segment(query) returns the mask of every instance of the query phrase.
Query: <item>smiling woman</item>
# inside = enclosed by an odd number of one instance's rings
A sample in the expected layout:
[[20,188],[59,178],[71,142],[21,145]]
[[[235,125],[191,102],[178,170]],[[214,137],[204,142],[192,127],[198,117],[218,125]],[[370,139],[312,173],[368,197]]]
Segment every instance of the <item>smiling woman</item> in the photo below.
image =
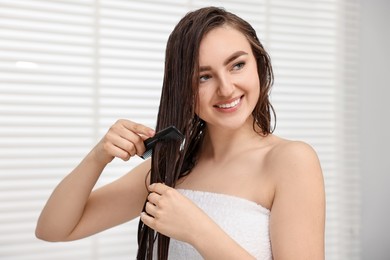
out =
[[[177,142],[160,142],[154,148],[151,160],[147,160],[117,180],[93,191],[94,186],[107,165],[116,157],[126,161],[136,155],[141,156],[145,151],[144,141],[155,134],[154,130],[144,125],[123,119],[116,122],[74,170],[62,180],[52,193],[39,218],[36,230],[37,237],[49,241],[68,241],[83,238],[131,220],[140,215],[137,259],[174,259],[183,255],[191,259],[282,259],[324,259],[324,247],[325,197],[322,171],[316,154],[310,146],[302,142],[286,140],[272,134],[270,123],[273,110],[269,98],[273,75],[269,57],[251,25],[236,15],[217,7],[206,7],[188,13],[179,22],[168,39],[163,85],[157,121],[156,132],[173,125],[185,135],[184,146]],[[215,211],[218,205],[237,197],[238,205],[250,203],[258,205],[249,216],[245,206],[232,209],[234,214],[220,215],[224,211]],[[208,195],[201,198],[195,195],[198,191]],[[226,224],[238,220],[233,227]],[[247,222],[254,223],[255,227],[249,226]],[[256,227],[258,232],[249,232]]]
[[[273,181],[268,173],[274,171],[258,153],[272,147],[272,136],[279,135],[291,140],[303,140],[313,146],[320,157],[327,190],[326,260],[356,259],[359,249],[357,236],[359,219],[356,165],[358,150],[355,143],[354,62],[356,48],[354,35],[358,19],[356,1],[319,1],[309,5],[299,1],[245,1],[237,3],[229,0],[217,2],[251,23],[271,56],[275,75],[275,84],[271,98],[266,85],[272,75],[260,74],[270,64],[264,64],[257,69],[260,99],[271,100],[279,118],[275,131],[267,136],[259,131],[268,128],[271,133],[274,125],[271,107],[256,106],[253,115],[263,114],[249,130],[249,122],[242,122],[234,115],[250,105],[253,91],[248,90],[249,85],[237,80],[251,67],[249,60],[264,48],[246,50],[247,45],[237,45],[238,38],[234,36],[234,51],[229,45],[231,38],[219,44],[225,47],[203,55],[194,55],[200,70],[192,75],[192,65],[183,73],[174,73],[168,82],[177,82],[185,93],[174,98],[168,93],[167,100],[179,108],[170,111],[173,117],[187,111],[210,119],[208,125],[202,120],[191,121],[203,134],[183,162],[183,176],[164,174],[181,170],[163,163],[173,161],[179,166],[182,157],[170,159],[159,152],[151,159],[162,164],[149,176],[170,185],[175,182],[178,194],[156,188],[144,210],[152,216],[164,214],[157,204],[166,207],[183,199],[178,208],[194,203],[233,240],[254,256],[269,252],[270,244],[278,253],[278,230],[272,227],[270,209],[277,216],[276,200],[270,205],[271,198],[281,198],[290,185],[285,185],[274,194],[263,187],[271,187]],[[136,257],[138,245],[136,233],[139,218],[129,221],[128,215],[118,215],[117,222],[125,224],[71,243],[46,243],[35,238],[34,230],[39,212],[56,185],[103,136],[117,118],[128,118],[134,121],[131,125],[155,126],[163,74],[165,44],[172,29],[188,10],[200,7],[198,1],[154,0],[46,1],[0,1],[0,64],[0,259],[126,259]],[[106,188],[97,189],[114,181],[122,188],[115,187],[114,197],[105,197],[109,203],[96,203],[104,213],[98,221],[89,223],[110,227],[105,214],[121,203],[117,198],[124,197],[127,206],[134,201],[146,200],[147,193],[137,193],[121,176],[143,161],[136,156],[129,161],[114,159],[105,168],[94,188],[90,199],[98,198]],[[188,250],[195,254],[206,250],[203,245],[184,243],[167,228],[159,233],[172,235],[168,253],[182,259]],[[216,33],[225,38],[234,26],[219,26],[200,35],[203,43]],[[132,184],[144,187],[145,175],[150,167],[136,168],[133,173],[140,177]],[[251,141],[231,135],[241,123]],[[176,156],[176,150],[168,144],[156,148]],[[255,48],[258,37],[247,37],[245,43]],[[160,126],[176,123],[161,115]],[[75,229],[75,233],[94,234],[94,229]],[[190,84],[195,98],[190,99],[185,91]],[[180,49],[193,55],[197,48]],[[267,166],[258,176],[251,172]],[[159,199],[160,192],[167,193],[166,199]],[[294,161],[300,161],[287,152],[287,157]],[[284,152],[275,150],[267,158]],[[288,167],[294,169],[300,166],[291,162]],[[112,130],[122,132],[123,128],[114,126]],[[185,76],[189,84],[180,84]],[[119,120],[122,124],[128,126],[128,120]],[[178,37],[179,47],[185,37]],[[126,159],[130,154],[123,153],[120,157]],[[293,179],[285,179],[286,183],[293,184]],[[296,205],[298,199],[286,204]],[[265,147],[255,147],[260,141]],[[172,63],[182,64],[179,58]],[[142,212],[142,203],[136,211]],[[73,188],[69,194],[79,191]],[[128,189],[133,191],[131,198]]]

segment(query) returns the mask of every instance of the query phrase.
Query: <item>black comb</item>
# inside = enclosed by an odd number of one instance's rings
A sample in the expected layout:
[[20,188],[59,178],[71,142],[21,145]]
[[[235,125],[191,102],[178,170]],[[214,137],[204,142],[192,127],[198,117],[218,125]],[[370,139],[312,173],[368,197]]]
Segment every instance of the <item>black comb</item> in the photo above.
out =
[[141,158],[146,159],[151,156],[152,152],[153,149],[156,143],[162,140],[177,140],[183,142],[184,138],[184,136],[177,128],[173,126],[170,126],[158,132],[152,137],[145,140],[144,143],[146,150],[142,156],[140,156]]

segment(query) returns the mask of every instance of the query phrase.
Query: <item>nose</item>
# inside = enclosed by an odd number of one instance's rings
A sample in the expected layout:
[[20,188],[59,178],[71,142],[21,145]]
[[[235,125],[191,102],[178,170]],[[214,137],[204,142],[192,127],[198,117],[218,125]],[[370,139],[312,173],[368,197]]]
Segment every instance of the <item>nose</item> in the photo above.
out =
[[228,97],[232,95],[234,90],[234,84],[231,79],[228,75],[223,75],[219,76],[219,83],[217,93],[220,96],[224,97]]

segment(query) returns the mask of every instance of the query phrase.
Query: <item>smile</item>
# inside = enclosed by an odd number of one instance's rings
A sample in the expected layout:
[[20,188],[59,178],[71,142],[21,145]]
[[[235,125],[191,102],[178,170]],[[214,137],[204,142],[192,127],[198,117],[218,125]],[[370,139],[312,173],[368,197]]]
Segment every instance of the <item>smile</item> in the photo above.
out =
[[235,107],[240,103],[241,99],[241,98],[242,97],[238,98],[235,100],[229,103],[221,104],[215,106],[219,108],[227,109]]

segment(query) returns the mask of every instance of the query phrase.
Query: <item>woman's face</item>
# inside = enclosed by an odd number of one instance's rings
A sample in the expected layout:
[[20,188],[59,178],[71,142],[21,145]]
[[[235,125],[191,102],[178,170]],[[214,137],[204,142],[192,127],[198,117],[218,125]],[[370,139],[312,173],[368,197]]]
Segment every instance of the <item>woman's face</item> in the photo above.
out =
[[198,88],[199,94],[196,106],[196,112],[200,118],[204,120],[209,127],[220,127],[228,129],[236,129],[241,126],[246,122],[252,123],[252,112],[255,107],[259,97],[260,87],[256,61],[249,43],[245,36],[237,30],[229,26],[223,26],[214,29],[207,33],[202,40],[200,45],[199,60],[199,84]]

